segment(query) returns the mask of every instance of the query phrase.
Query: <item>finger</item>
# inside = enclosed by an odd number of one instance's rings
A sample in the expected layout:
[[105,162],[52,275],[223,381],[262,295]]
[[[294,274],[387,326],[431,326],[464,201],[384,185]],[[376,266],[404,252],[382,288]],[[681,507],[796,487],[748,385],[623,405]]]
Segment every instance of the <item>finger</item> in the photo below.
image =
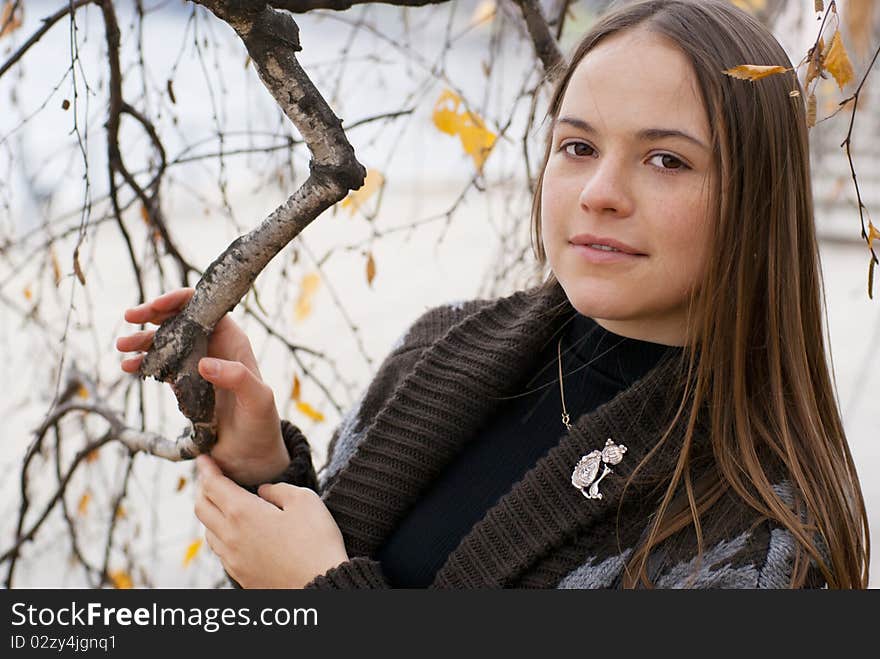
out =
[[240,510],[253,496],[224,475],[213,459],[206,455],[201,455],[196,458],[198,475],[205,496],[217,507],[224,517],[234,516],[236,511]]
[[128,358],[121,360],[121,368],[124,372],[131,373],[135,373],[138,371],[143,360],[144,355],[140,355]]
[[117,338],[116,345],[117,350],[121,352],[144,351],[149,350],[152,344],[155,330],[144,330],[128,335]]
[[223,360],[215,358],[202,358],[199,362],[199,372],[203,378],[220,388],[232,391],[242,408],[254,414],[268,413],[274,409],[275,402],[272,390],[264,383],[248,368],[240,362]]
[[212,552],[222,560],[224,557],[228,556],[228,548],[224,542],[220,540],[218,536],[208,529],[206,529],[205,534],[206,541]]
[[296,504],[297,494],[296,489],[302,489],[286,483],[280,483],[276,484],[263,484],[258,489],[258,494],[261,498],[283,510],[291,510]]
[[194,503],[194,509],[195,515],[204,526],[218,536],[225,537],[225,519],[222,512],[210,499],[205,493],[203,488],[199,486]]
[[163,294],[152,300],[132,308],[126,309],[123,316],[127,322],[140,324],[145,323],[161,324],[166,319],[176,314],[187,304],[194,294],[194,288],[188,287],[173,290]]

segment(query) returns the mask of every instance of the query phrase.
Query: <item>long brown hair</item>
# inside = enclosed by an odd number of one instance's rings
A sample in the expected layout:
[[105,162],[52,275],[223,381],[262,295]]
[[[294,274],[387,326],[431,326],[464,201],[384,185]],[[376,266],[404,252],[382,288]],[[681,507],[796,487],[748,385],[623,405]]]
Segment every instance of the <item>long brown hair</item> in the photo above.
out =
[[[686,362],[684,395],[671,426],[638,468],[642,468],[669,437],[676,422],[685,418],[686,430],[677,464],[645,540],[628,559],[623,586],[648,585],[647,561],[653,547],[693,523],[701,558],[703,550],[700,516],[731,489],[762,519],[775,520],[792,534],[798,545],[790,587],[803,587],[812,558],[830,588],[867,588],[870,542],[864,501],[835,398],[823,335],[824,293],[814,221],[804,95],[789,95],[800,86],[794,74],[777,75],[752,83],[725,76],[721,71],[742,64],[792,66],[786,54],[770,32],[748,14],[720,0],[647,0],[623,7],[602,18],[580,42],[558,79],[547,115],[555,121],[573,71],[588,52],[607,36],[638,26],[668,38],[689,58],[710,120],[715,176],[710,255],[703,278],[690,297],[689,336],[683,355]],[[714,463],[708,477],[692,479],[692,447],[699,416],[707,411]],[[533,247],[541,267],[547,264],[541,236],[541,186],[551,147],[549,135],[532,208]],[[794,502],[774,488],[781,474],[796,492]]]

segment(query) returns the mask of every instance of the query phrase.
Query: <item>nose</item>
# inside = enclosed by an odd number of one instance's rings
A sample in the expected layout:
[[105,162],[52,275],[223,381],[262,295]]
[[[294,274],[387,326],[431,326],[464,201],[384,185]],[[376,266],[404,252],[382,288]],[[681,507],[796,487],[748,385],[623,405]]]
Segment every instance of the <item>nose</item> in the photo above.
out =
[[619,159],[615,159],[609,156],[597,160],[596,166],[588,172],[579,196],[579,202],[584,209],[597,214],[611,214],[625,217],[633,211],[633,201],[623,163]]

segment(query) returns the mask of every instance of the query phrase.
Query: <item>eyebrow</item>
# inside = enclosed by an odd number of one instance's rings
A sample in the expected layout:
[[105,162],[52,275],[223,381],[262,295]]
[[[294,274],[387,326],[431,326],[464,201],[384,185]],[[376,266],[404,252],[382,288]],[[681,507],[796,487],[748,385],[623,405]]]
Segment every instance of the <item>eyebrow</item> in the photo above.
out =
[[[709,151],[708,146],[698,139],[687,133],[676,129],[656,128],[649,128],[641,130],[637,133],[637,137],[642,140],[655,140],[663,138],[681,138],[691,142]],[[585,132],[592,133],[597,133],[596,129],[589,122],[573,117],[564,116],[557,119],[554,123],[554,129],[557,124],[566,124],[571,125]]]

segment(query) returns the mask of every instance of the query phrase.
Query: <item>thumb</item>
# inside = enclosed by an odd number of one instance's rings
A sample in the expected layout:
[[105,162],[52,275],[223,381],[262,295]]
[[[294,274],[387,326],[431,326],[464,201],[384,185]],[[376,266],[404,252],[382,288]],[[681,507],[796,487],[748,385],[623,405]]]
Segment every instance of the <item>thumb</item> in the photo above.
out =
[[259,487],[257,491],[258,495],[263,499],[283,510],[291,505],[294,486],[286,483],[280,483],[276,484],[264,484]]
[[206,357],[200,360],[198,366],[200,375],[209,382],[220,388],[232,391],[239,402],[244,408],[254,412],[264,412],[274,407],[274,395],[271,389],[264,383],[248,368],[241,362]]

